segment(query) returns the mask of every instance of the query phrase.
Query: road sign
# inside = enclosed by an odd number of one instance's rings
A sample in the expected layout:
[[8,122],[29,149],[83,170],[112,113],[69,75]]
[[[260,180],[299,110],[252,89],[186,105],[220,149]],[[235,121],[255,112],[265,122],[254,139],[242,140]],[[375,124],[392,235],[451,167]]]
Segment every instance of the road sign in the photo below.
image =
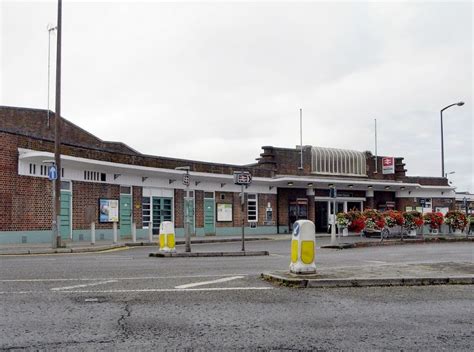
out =
[[234,172],[234,183],[238,185],[249,185],[252,181],[252,175],[249,173],[251,172],[243,171],[236,171],[238,172]]
[[183,179],[182,181],[183,185],[188,186],[189,186],[190,182],[190,179],[189,174],[185,174],[183,175]]
[[56,180],[58,175],[57,174],[57,169],[55,165],[51,165],[48,172],[48,176],[49,180]]

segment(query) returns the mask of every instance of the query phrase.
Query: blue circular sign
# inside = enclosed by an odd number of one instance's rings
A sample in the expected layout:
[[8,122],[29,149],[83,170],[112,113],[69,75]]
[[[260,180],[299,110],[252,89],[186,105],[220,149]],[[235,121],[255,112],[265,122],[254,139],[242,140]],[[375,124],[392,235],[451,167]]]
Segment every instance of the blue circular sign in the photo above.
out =
[[293,232],[293,236],[297,237],[299,235],[300,231],[300,227],[298,223],[295,223],[294,225]]

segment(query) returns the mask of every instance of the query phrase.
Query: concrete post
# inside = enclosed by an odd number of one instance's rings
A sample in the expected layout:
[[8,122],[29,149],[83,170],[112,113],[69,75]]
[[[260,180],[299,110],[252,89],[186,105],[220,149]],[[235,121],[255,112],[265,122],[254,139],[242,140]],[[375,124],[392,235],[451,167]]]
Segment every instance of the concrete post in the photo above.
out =
[[148,232],[149,242],[152,243],[153,241],[153,229],[151,225],[151,222],[149,225]]
[[118,235],[117,226],[117,222],[113,222],[113,244],[117,244],[118,240],[117,241]]
[[91,245],[95,245],[96,239],[95,226],[95,222],[92,222],[91,225]]
[[135,243],[136,243],[137,238],[136,233],[136,224],[134,221],[132,224],[132,242]]

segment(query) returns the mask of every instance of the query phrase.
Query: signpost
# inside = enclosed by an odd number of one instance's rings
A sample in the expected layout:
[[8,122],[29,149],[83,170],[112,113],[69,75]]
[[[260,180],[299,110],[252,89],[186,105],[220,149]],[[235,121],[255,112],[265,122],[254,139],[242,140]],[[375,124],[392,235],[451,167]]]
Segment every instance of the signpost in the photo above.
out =
[[59,222],[59,215],[56,204],[57,200],[56,193],[56,185],[58,176],[57,167],[54,160],[46,160],[42,162],[48,165],[48,178],[52,183],[52,210],[53,214],[52,225],[52,249],[60,247]]
[[190,227],[191,220],[190,217],[191,216],[190,211],[189,202],[193,201],[189,198],[189,193],[190,177],[189,172],[191,168],[190,166],[184,166],[180,167],[176,167],[175,170],[184,170],[185,174],[183,175],[182,182],[185,187],[186,185],[186,191],[184,202],[184,219],[185,225],[184,223],[185,239],[185,252],[191,252]]
[[242,229],[242,251],[245,251],[245,237],[244,233],[245,223],[244,206],[245,200],[244,191],[244,187],[250,185],[252,181],[252,175],[247,171],[235,171],[234,174],[234,183],[237,185],[241,185],[241,207]]

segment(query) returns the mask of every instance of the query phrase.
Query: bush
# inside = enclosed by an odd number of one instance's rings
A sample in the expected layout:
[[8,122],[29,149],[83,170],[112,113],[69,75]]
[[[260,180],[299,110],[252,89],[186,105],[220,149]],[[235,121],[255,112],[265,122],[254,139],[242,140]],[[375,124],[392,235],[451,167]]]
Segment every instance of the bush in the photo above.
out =
[[349,231],[357,233],[359,233],[364,229],[365,225],[365,219],[361,212],[357,210],[352,210],[346,213],[347,218],[350,220],[348,227]]
[[445,216],[445,223],[452,227],[453,229],[458,230],[463,230],[467,225],[468,221],[466,216],[463,212],[454,210],[456,211],[449,211]]
[[405,221],[404,226],[407,230],[414,230],[423,225],[424,221],[421,213],[417,211],[410,211],[408,212],[403,212],[403,216]]
[[390,210],[383,213],[384,218],[388,227],[391,228],[397,225],[402,226],[404,225],[405,220],[401,212],[394,210]]
[[425,225],[429,225],[432,230],[439,229],[443,223],[444,222],[443,215],[442,213],[438,212],[432,212],[428,213],[425,213],[423,217]]
[[375,229],[379,230],[383,229],[386,223],[384,216],[379,212],[377,210],[371,209],[366,209],[363,213],[364,218],[365,216],[365,227],[368,229],[374,230]]

